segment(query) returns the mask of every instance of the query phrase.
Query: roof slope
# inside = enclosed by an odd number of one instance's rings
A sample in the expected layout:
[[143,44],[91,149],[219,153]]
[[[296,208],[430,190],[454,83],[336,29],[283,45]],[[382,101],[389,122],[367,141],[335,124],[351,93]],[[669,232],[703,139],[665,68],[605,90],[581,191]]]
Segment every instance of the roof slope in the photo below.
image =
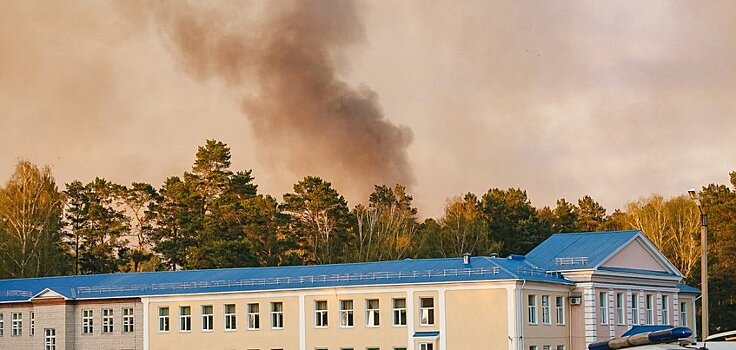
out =
[[0,302],[26,301],[49,288],[69,299],[92,299],[118,297],[134,297],[162,295],[294,289],[328,287],[472,281],[522,279],[535,281],[567,284],[571,283],[558,275],[546,273],[533,267],[520,258],[514,259],[506,258],[472,257],[469,265],[463,265],[463,258],[424,259],[343,264],[306,266],[239,268],[204,270],[150,272],[142,273],[125,273],[0,280]]
[[636,237],[642,231],[634,230],[627,231],[592,232],[576,233],[562,233],[554,234],[527,254],[526,258],[532,263],[542,269],[553,271],[591,269],[600,265],[603,261]]

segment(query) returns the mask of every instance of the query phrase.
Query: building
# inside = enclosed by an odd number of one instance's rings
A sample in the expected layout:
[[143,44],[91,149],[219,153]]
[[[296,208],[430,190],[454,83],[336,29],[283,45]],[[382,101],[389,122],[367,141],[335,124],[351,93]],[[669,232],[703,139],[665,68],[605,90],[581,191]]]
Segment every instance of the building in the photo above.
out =
[[680,284],[682,275],[638,230],[598,233],[555,234],[527,255],[425,259],[315,266],[275,267],[74,276],[0,281],[0,349],[139,349],[348,350],[394,350],[483,349],[546,350],[583,349],[589,343],[619,335],[636,324],[667,324],[693,326],[695,289]]

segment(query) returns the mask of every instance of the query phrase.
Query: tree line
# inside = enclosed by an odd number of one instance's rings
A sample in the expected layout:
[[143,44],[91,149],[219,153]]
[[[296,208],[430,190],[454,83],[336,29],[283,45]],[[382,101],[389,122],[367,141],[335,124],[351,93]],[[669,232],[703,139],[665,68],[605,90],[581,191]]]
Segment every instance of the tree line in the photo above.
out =
[[[309,175],[293,185],[293,191],[278,198],[259,192],[252,171],[231,169],[229,146],[219,141],[209,140],[198,148],[191,170],[166,179],[160,187],[138,182],[123,186],[99,177],[88,183],[72,181],[60,189],[48,167],[39,167],[27,161],[19,161],[14,172],[0,190],[0,278],[9,278],[118,272],[336,263],[438,257],[457,257],[467,252],[476,255],[526,253],[553,233],[640,229],[683,273],[691,285],[699,285],[700,271],[699,210],[686,196],[667,198],[657,195],[632,201],[624,209],[610,212],[587,194],[573,203],[561,197],[554,207],[534,208],[524,190],[492,188],[480,195],[468,193],[448,199],[442,217],[420,220],[411,195],[402,184],[377,184],[366,202],[350,208],[342,195],[325,179]],[[710,218],[709,258],[712,304],[720,310],[711,317],[715,329],[736,328],[736,293],[730,286],[736,282],[736,264],[732,256],[736,250],[736,172],[731,172],[731,185],[712,184],[702,187],[700,194],[703,205]]]

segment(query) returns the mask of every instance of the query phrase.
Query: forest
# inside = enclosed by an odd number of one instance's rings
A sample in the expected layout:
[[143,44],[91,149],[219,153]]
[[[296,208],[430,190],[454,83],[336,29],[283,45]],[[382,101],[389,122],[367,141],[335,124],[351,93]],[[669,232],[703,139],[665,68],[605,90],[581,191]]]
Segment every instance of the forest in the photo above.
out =
[[[668,198],[656,194],[632,200],[623,208],[609,211],[589,196],[569,201],[560,197],[554,207],[535,208],[521,188],[491,188],[483,194],[465,193],[448,199],[441,217],[420,219],[411,194],[400,184],[377,184],[364,203],[351,207],[327,179],[308,175],[293,185],[293,191],[279,197],[259,192],[252,170],[231,170],[230,147],[218,140],[207,140],[196,152],[191,171],[169,177],[159,186],[145,183],[117,184],[100,177],[88,183],[73,181],[60,188],[48,167],[21,160],[0,190],[0,278],[9,278],[121,272],[336,263],[434,257],[456,257],[466,252],[476,255],[524,254],[553,233],[640,229],[684,274],[689,285],[700,287],[700,222],[698,207],[686,195]],[[730,172],[730,184],[707,184],[700,188],[699,195],[709,219],[709,261],[711,310],[711,332],[736,329],[736,248],[736,172]]]

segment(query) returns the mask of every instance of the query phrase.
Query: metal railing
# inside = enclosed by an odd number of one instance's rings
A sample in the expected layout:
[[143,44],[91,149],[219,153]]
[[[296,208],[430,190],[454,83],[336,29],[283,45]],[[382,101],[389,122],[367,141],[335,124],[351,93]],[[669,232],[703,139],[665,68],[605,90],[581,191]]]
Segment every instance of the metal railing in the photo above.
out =
[[494,275],[499,273],[499,267],[489,268],[468,268],[415,271],[379,272],[347,274],[314,275],[291,277],[257,278],[249,279],[202,281],[159,283],[131,285],[89,286],[78,287],[74,289],[74,294],[104,293],[142,291],[169,290],[181,290],[205,288],[224,288],[258,286],[304,285],[309,284],[383,280],[396,279],[437,278],[468,276]]
[[552,271],[548,271],[538,268],[533,268],[531,267],[527,268],[519,267],[516,272],[519,274],[524,275],[538,276],[549,277],[560,277],[560,273]]
[[555,259],[555,263],[558,265],[584,265],[588,263],[588,257],[560,257]]
[[33,296],[32,292],[31,291],[19,290],[5,290],[2,295],[7,296],[16,296],[27,297],[29,298]]

